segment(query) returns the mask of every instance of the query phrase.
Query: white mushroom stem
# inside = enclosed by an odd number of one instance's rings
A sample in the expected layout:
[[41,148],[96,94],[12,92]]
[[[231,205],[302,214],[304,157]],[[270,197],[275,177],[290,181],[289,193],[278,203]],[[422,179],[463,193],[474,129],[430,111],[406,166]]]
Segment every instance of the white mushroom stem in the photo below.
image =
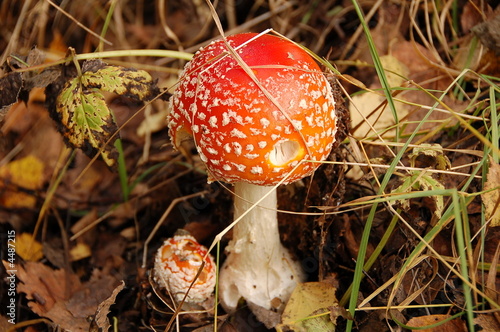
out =
[[[287,302],[295,286],[305,278],[299,263],[293,260],[287,249],[283,247],[280,241],[277,218],[277,198],[276,189],[241,182],[235,184],[235,220],[245,213],[248,213],[233,227],[233,237],[226,249],[228,256],[220,272],[219,287],[219,297],[222,305],[226,311],[231,312],[236,309],[239,299],[243,298],[247,301],[268,309],[274,308],[280,302],[272,299],[279,299],[283,305]],[[252,205],[266,195],[268,196],[259,205],[248,211]]]

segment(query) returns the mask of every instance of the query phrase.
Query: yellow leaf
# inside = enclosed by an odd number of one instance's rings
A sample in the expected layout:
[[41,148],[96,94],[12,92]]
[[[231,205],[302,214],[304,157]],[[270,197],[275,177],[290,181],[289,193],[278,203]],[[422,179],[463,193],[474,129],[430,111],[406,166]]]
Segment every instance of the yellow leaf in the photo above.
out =
[[401,86],[405,80],[408,80],[404,77],[407,77],[409,73],[409,69],[401,62],[395,57],[391,55],[385,55],[380,57],[380,60],[386,72],[387,79],[390,86],[393,87]]
[[278,331],[290,330],[297,331],[335,331],[335,322],[330,314],[330,308],[338,305],[335,295],[336,289],[330,284],[322,282],[299,283],[294,290],[287,304],[282,316],[282,323],[276,327]]
[[29,191],[41,189],[44,180],[43,178],[44,164],[35,156],[30,155],[21,159],[13,161],[4,166],[0,167],[0,191],[2,194],[0,197],[0,205],[1,205],[7,208],[34,208],[36,203],[36,197],[28,192]]
[[36,262],[40,260],[44,257],[42,244],[37,241],[33,238],[32,234],[28,233],[23,233],[16,237],[16,254],[23,258],[26,261],[31,261]]
[[71,261],[77,261],[91,256],[91,250],[90,248],[87,244],[83,243],[78,243],[77,245],[70,250],[70,253]]
[[491,219],[490,226],[493,227],[500,226],[500,165],[494,162],[490,158],[490,163],[489,170],[487,176],[487,181],[484,186],[484,192],[481,196],[485,209],[485,212],[487,220]]

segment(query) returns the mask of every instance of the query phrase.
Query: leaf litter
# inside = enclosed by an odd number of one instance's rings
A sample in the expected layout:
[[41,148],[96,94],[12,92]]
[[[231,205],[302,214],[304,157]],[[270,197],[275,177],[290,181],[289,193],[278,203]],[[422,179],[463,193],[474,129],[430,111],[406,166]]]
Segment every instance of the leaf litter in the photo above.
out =
[[111,276],[102,275],[101,271],[95,270],[92,274],[90,280],[82,283],[77,275],[64,269],[55,270],[42,263],[32,262],[27,262],[24,266],[16,265],[15,269],[20,282],[18,286],[18,292],[26,294],[28,305],[38,315],[51,319],[53,323],[63,329],[71,331],[88,331],[89,326],[88,317],[94,316],[100,304],[112,295],[118,281]]

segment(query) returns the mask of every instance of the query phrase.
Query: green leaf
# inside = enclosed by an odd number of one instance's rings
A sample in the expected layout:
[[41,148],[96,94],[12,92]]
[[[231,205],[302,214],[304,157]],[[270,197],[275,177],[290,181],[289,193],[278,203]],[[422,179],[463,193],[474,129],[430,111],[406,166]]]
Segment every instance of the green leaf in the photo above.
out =
[[107,65],[94,72],[90,71],[86,72],[82,78],[82,83],[86,86],[99,88],[104,91],[111,92],[131,98],[144,101],[153,99],[159,93],[156,83],[148,73],[144,71],[131,68]]
[[64,126],[63,135],[68,143],[73,147],[82,149],[87,155],[93,156],[97,151],[109,167],[114,166],[117,158],[117,154],[114,148],[114,139],[111,140],[110,144],[105,144],[118,129],[117,126],[101,92],[96,89],[85,90],[76,77],[75,79],[68,82],[57,99],[57,110],[61,115],[61,124]]
[[108,166],[112,167],[116,166],[118,154],[114,144],[117,137],[116,133],[118,129],[111,111],[105,101],[102,91],[110,92],[140,101],[149,101],[160,93],[156,83],[147,72],[130,68],[108,65],[98,60],[91,60],[84,63],[82,67],[83,74],[67,81],[56,98],[55,109],[57,115],[52,117],[59,123],[59,128],[67,143],[74,148],[81,148],[90,158],[98,153]]

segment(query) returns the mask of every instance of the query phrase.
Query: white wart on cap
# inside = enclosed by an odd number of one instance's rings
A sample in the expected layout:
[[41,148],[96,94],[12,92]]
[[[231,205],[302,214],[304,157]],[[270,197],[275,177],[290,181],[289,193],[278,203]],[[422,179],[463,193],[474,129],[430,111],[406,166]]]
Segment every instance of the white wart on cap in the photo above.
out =
[[[192,60],[186,66],[180,78],[178,86],[171,99],[171,112],[168,119],[170,132],[174,145],[178,146],[188,135],[193,137],[199,154],[209,171],[211,181],[218,180],[231,183],[243,181],[259,185],[275,185],[291,172],[301,160],[323,161],[328,155],[335,140],[336,125],[335,104],[330,85],[314,59],[300,47],[285,39],[276,36],[246,33],[227,37],[228,41],[249,67],[263,88],[273,97],[274,101],[269,99],[264,92],[229,53],[223,40],[216,41],[197,52]],[[304,162],[284,182],[289,183],[311,174],[320,163]]]

